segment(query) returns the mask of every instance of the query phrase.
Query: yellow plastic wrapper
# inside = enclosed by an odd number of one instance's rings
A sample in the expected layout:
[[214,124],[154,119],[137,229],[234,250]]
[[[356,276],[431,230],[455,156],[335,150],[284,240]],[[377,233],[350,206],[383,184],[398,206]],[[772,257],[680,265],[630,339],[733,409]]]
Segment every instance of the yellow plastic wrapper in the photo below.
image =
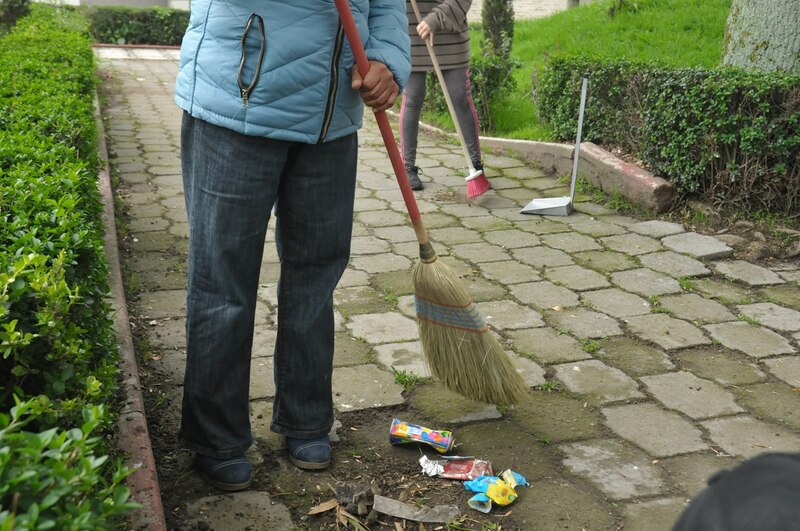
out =
[[487,485],[486,495],[493,501],[499,505],[503,505],[503,506],[511,504],[518,496],[515,490],[504,481],[498,478],[495,482]]

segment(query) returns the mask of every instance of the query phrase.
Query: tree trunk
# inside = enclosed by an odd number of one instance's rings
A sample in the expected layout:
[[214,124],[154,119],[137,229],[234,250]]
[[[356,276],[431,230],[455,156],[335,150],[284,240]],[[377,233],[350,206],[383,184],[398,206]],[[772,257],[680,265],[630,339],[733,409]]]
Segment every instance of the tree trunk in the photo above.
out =
[[580,4],[580,0],[567,0],[567,7],[569,8],[578,7]]
[[769,71],[800,72],[800,0],[733,0],[727,23],[721,64],[752,70]]

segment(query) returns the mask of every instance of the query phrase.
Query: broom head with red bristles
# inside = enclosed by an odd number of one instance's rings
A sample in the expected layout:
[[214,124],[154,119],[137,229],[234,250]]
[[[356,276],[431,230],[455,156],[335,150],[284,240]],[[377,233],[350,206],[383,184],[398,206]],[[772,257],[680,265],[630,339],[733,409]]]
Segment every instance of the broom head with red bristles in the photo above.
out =
[[467,188],[467,198],[470,199],[482,195],[490,189],[492,188],[483,170],[475,170],[466,178]]

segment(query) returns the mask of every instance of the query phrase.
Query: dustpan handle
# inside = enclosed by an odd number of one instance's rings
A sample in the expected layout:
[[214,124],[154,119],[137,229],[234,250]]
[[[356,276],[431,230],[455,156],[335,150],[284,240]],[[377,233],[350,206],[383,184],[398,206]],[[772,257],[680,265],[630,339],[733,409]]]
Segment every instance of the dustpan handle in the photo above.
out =
[[571,177],[570,198],[574,198],[578,167],[580,156],[580,146],[582,138],[582,133],[584,113],[587,93],[588,73],[583,76],[582,80],[578,122],[575,148],[573,156],[573,165]]
[[[378,111],[374,113],[377,122],[410,218],[420,244],[425,245],[429,243],[427,234],[422,224],[420,213],[417,204],[406,175],[405,167],[395,140],[394,134],[385,111]],[[334,0],[343,27],[354,56],[359,73],[364,77],[369,70],[369,63],[347,0]]]

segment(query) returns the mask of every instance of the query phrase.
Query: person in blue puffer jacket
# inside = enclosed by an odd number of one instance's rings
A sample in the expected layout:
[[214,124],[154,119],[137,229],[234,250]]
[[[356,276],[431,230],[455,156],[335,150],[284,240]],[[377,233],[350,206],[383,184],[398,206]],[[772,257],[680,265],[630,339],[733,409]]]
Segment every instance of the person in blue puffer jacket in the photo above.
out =
[[244,452],[252,443],[249,419],[249,383],[257,292],[267,226],[274,206],[277,253],[281,262],[278,286],[278,327],[274,355],[275,390],[271,430],[285,436],[290,460],[302,469],[322,469],[330,464],[331,450],[328,434],[334,421],[331,384],[334,344],[333,291],[349,260],[357,159],[357,131],[362,124],[363,103],[377,111],[391,107],[410,72],[410,49],[404,0],[349,0],[371,66],[364,78],[357,73],[333,0],[280,1],[276,0],[192,0],[189,26],[182,42],[175,101],[184,111],[181,134],[183,179],[190,231],[186,328],[187,357],[180,435],[181,443],[196,454],[195,464],[208,483],[230,492],[248,487],[252,468]]

